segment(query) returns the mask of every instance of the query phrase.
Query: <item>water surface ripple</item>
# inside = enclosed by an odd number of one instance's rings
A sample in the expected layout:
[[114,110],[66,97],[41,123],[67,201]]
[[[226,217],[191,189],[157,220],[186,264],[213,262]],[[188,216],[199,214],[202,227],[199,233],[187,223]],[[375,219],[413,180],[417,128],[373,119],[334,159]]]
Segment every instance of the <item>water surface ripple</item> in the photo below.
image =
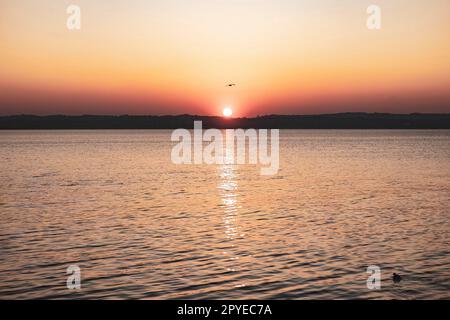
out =
[[[450,226],[449,222],[450,194],[450,131],[434,131],[282,130],[280,136],[280,170],[278,176],[260,176],[259,167],[248,165],[176,166],[170,162],[170,131],[0,131],[0,298],[28,299],[32,298],[175,299],[254,299],[415,299],[450,298]],[[80,265],[82,275],[82,288],[78,292],[66,289],[66,268],[72,264]],[[370,264],[382,267],[382,290],[368,290],[366,269]],[[401,284],[393,284],[389,277],[394,271],[404,275]]]

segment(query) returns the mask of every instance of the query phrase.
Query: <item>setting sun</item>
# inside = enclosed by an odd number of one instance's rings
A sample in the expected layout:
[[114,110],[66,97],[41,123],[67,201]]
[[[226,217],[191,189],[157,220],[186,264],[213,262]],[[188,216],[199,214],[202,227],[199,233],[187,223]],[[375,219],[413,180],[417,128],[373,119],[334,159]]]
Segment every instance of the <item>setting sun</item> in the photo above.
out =
[[233,110],[229,107],[227,107],[223,109],[223,114],[225,117],[229,117],[233,114]]

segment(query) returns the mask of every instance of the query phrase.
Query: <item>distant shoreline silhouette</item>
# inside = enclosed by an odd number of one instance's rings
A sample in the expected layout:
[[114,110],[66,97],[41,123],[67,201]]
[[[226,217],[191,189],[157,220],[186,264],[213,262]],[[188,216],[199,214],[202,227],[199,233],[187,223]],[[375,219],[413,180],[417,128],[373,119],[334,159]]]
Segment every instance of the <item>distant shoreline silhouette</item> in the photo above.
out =
[[150,116],[118,115],[84,115],[78,116],[56,115],[45,116],[25,115],[0,116],[0,130],[11,129],[17,130],[22,129],[169,129],[184,128],[189,129],[193,128],[194,120],[202,120],[204,128],[217,128],[222,129],[231,128],[304,129],[450,129],[450,114],[426,114],[422,113],[406,114],[372,113],[339,113],[335,114],[309,115],[268,115],[249,118],[234,118],[226,119],[222,117],[210,116],[182,115]]

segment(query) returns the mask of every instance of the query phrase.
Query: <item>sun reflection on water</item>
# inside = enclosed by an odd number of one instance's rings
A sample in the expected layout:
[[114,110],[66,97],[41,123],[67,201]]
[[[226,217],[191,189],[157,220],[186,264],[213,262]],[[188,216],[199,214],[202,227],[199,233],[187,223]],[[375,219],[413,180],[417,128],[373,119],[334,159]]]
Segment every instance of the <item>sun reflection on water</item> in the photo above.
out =
[[[239,219],[239,211],[241,207],[239,200],[238,184],[237,180],[238,174],[236,165],[229,164],[229,159],[225,158],[224,164],[218,167],[219,182],[217,187],[220,194],[221,205],[223,208],[223,215],[222,220],[224,231],[224,237],[227,243],[226,249],[224,249],[223,254],[229,262],[227,269],[228,271],[235,272],[239,270],[238,264],[239,256],[237,253],[237,242],[239,238],[243,236],[240,232]],[[245,286],[245,284],[239,284],[239,286]]]
[[237,237],[239,228],[238,223],[238,212],[239,206],[237,190],[238,190],[238,185],[236,181],[236,177],[235,168],[233,168],[233,165],[222,165],[219,170],[220,170],[220,177],[221,179],[218,188],[221,194],[221,199],[224,210],[223,222],[225,227],[225,234],[228,240],[232,240]]

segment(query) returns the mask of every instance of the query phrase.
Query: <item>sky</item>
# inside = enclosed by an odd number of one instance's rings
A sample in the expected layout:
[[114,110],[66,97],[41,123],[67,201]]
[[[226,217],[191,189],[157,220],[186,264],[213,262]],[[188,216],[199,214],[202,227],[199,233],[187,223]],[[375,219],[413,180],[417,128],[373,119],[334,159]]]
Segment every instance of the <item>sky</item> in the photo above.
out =
[[[219,115],[226,106],[232,107],[235,116],[252,116],[268,114],[314,114],[344,112],[450,113],[450,1],[443,0],[135,0],[0,0],[0,115],[23,114],[186,114]],[[69,30],[66,26],[67,8],[72,3],[81,8],[81,30]],[[381,7],[381,30],[369,30],[365,24],[369,15],[366,11],[371,3]],[[226,87],[230,83],[236,83],[235,87]]]

